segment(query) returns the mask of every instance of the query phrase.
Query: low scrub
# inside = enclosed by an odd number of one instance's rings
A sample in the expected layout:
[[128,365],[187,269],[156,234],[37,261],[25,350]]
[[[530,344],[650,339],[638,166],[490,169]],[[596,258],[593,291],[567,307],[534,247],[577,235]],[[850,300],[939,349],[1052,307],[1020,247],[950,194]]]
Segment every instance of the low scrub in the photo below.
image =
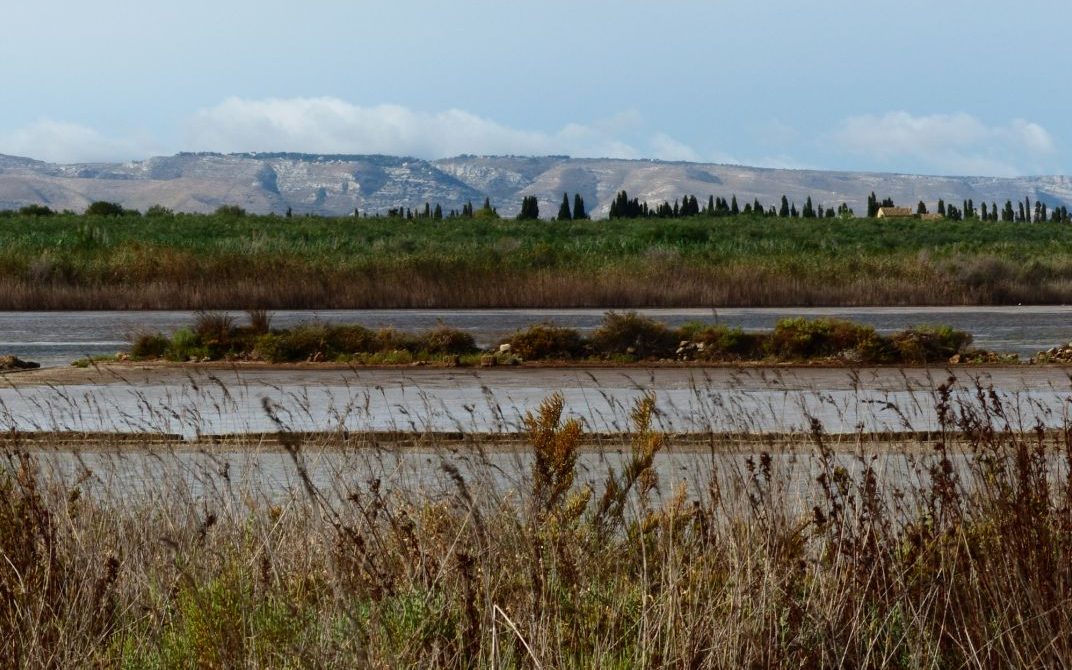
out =
[[[990,352],[970,350],[971,335],[945,326],[916,327],[887,336],[877,333],[873,327],[836,319],[783,319],[769,332],[749,332],[725,326],[691,323],[675,329],[633,312],[608,312],[591,337],[585,337],[578,330],[542,323],[518,331],[500,343],[509,345],[511,361],[556,361],[581,360],[627,362],[658,360],[699,361],[711,363],[827,361],[866,364],[924,364],[948,362],[1010,362]],[[476,361],[480,352],[471,333],[442,324],[422,332],[410,333],[391,328],[374,330],[355,324],[306,323],[287,329],[268,329],[268,315],[251,311],[249,325],[237,326],[235,318],[224,314],[200,313],[193,327],[181,329],[168,338],[160,333],[139,334],[133,341],[130,354],[134,359],[203,360],[260,360],[274,363],[295,362],[347,362],[363,364],[398,364],[442,361],[464,365]]]
[[828,358],[837,358],[868,363],[887,363],[895,360],[887,340],[878,335],[873,327],[836,319],[814,319],[794,318],[779,321],[765,343],[766,350],[772,357],[782,360],[802,360]]
[[607,356],[622,355],[630,355],[640,359],[669,357],[673,355],[678,341],[678,335],[663,324],[633,312],[622,313],[611,311],[606,314],[602,323],[593,335],[591,343],[596,353]]
[[890,340],[898,355],[898,360],[908,363],[924,363],[944,361],[956,354],[964,352],[971,343],[973,338],[969,333],[956,330],[947,326],[922,326],[909,329],[893,335]]
[[552,324],[537,324],[517,332],[503,342],[509,344],[511,353],[525,360],[545,360],[549,359],[568,360],[583,357],[587,351],[587,342],[576,329],[556,326]]

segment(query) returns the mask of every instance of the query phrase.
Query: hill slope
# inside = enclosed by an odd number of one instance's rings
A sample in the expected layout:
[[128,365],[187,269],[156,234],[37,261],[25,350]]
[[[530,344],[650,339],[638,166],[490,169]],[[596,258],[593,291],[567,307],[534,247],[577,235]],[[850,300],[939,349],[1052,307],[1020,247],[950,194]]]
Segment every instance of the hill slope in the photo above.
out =
[[276,154],[183,154],[124,163],[60,165],[0,154],[0,210],[36,203],[79,212],[95,200],[113,201],[142,210],[156,203],[180,211],[206,212],[224,204],[237,204],[253,212],[306,212],[329,215],[383,211],[395,207],[421,208],[427,202],[456,210],[469,201],[479,205],[487,196],[503,215],[515,214],[524,195],[537,195],[543,216],[555,215],[564,192],[581,194],[594,217],[606,216],[611,200],[620,189],[653,204],[690,194],[705,201],[708,196],[737,197],[742,206],[757,199],[769,207],[785,195],[799,207],[808,196],[828,207],[845,202],[861,213],[870,191],[909,206],[922,199],[932,207],[939,198],[957,204],[969,198],[978,203],[1032,198],[1053,205],[1072,206],[1072,178],[1060,176],[1010,178],[950,177],[756,168],[727,165],[616,159],[573,159],[566,157],[457,157],[433,161],[392,156]]

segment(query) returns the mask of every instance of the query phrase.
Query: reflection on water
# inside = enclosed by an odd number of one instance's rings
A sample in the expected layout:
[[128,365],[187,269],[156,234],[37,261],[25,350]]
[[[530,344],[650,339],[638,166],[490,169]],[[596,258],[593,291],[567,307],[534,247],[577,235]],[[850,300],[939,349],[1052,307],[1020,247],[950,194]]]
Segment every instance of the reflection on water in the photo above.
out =
[[[721,370],[716,377],[703,370],[636,371],[636,375],[612,371],[501,370],[485,374],[427,370],[420,374],[396,370],[302,374],[277,372],[237,374],[228,383],[210,372],[191,372],[183,381],[62,386],[28,386],[0,388],[0,430],[176,434],[188,438],[208,435],[294,431],[514,433],[523,430],[523,417],[552,393],[562,393],[569,416],[578,418],[588,432],[622,432],[630,429],[630,408],[644,393],[654,393],[658,409],[657,426],[662,431],[688,433],[781,433],[806,430],[817,419],[829,433],[929,431],[938,428],[935,387],[921,385],[921,374],[897,387],[898,370],[874,370],[866,383],[845,385],[846,370],[781,372]],[[1014,427],[1061,426],[1066,422],[1072,395],[1067,378],[1061,383],[1059,370],[1049,370],[1050,376],[1023,377],[1031,386],[998,385],[993,391]],[[968,408],[992,401],[963,374],[950,395],[953,405]],[[814,386],[799,385],[812,378]]]
[[[883,333],[921,324],[947,324],[974,334],[977,347],[1026,356],[1072,339],[1072,307],[984,307],[884,308],[702,309],[674,309],[640,310],[675,327],[689,321],[701,321],[758,330],[771,328],[781,318],[795,316],[843,318],[872,325]],[[112,354],[126,348],[129,335],[142,331],[172,332],[193,322],[193,311],[126,311],[122,312],[0,312],[0,354],[12,354],[47,365],[62,365],[86,355]],[[519,328],[546,321],[589,331],[598,326],[604,310],[285,310],[273,313],[273,324],[281,328],[316,320],[340,323],[359,323],[370,327],[391,326],[404,330],[417,330],[432,327],[440,321],[472,332],[479,344],[488,345]],[[241,312],[232,312],[239,321],[245,318]]]

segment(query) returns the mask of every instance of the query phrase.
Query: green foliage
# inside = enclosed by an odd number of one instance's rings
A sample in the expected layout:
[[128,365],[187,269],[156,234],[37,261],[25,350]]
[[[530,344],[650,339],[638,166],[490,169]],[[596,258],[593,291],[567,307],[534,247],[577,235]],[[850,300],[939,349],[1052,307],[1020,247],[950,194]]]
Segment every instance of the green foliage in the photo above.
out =
[[576,329],[555,326],[551,324],[538,324],[516,332],[506,342],[511,346],[511,353],[525,360],[558,359],[567,360],[583,356],[586,352],[585,341]]
[[119,203],[103,201],[95,201],[88,206],[85,211],[85,216],[110,216],[112,217],[121,216],[127,212]]
[[181,328],[172,335],[170,343],[165,355],[166,359],[180,362],[209,357],[209,350],[202,346],[200,340],[193,330],[186,328]]
[[32,204],[21,207],[18,211],[21,216],[38,217],[51,216],[55,214],[53,210],[46,206],[37,204]]
[[603,321],[592,337],[592,344],[596,352],[606,355],[617,354],[627,354],[642,358],[671,356],[675,350],[677,342],[675,334],[664,325],[634,312],[626,312],[622,313],[611,311],[605,314]]
[[170,217],[175,215],[174,211],[168,208],[158,204],[150,206],[146,211],[144,216],[149,217]]
[[539,219],[539,209],[536,196],[524,196],[522,202],[520,210],[517,216],[517,220],[535,220]]
[[878,336],[874,328],[838,319],[814,319],[794,318],[779,320],[767,341],[766,346],[768,353],[779,358],[791,360],[830,357],[848,352],[865,350],[869,352],[876,350],[872,342],[877,342]]
[[441,324],[419,335],[410,347],[417,351],[435,355],[443,355],[450,354],[457,355],[473,353],[477,350],[474,339],[471,333]]
[[761,358],[765,354],[764,346],[767,336],[761,333],[746,333],[742,329],[723,326],[709,326],[696,329],[682,329],[682,339],[697,343],[703,344],[701,359],[723,361],[746,360]]
[[971,334],[945,326],[918,326],[893,335],[891,341],[898,354],[900,360],[909,363],[924,363],[945,361],[955,354],[964,352],[973,340]]
[[155,359],[164,357],[167,352],[171,342],[166,336],[158,332],[156,333],[141,333],[134,337],[131,347],[130,353],[131,357],[137,360],[146,359]]
[[558,214],[555,220],[562,221],[569,221],[573,219],[573,216],[570,209],[568,194],[564,193],[562,202],[560,205]]
[[245,217],[247,213],[245,209],[237,205],[220,205],[215,211],[216,216],[227,218],[240,218]]

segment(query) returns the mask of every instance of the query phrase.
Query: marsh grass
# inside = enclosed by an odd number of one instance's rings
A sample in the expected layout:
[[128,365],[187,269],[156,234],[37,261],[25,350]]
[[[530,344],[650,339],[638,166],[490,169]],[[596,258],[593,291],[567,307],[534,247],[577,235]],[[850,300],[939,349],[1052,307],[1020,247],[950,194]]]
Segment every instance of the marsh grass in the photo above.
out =
[[0,216],[0,310],[100,309],[238,309],[253,305],[268,309],[383,308],[797,306],[836,305],[1063,304],[1072,302],[1072,227],[1058,223],[934,222],[861,219],[804,221],[749,218],[568,222],[479,220],[410,222],[382,219],[164,214],[150,217]]
[[[817,420],[782,454],[753,446],[732,459],[715,450],[696,457],[699,468],[684,476],[656,466],[675,446],[659,426],[655,398],[643,394],[628,411],[631,432],[607,448],[619,456],[585,469],[582,427],[554,394],[522,419],[525,448],[503,457],[468,439],[421,460],[421,477],[401,467],[405,454],[388,444],[345,447],[330,436],[312,437],[293,432],[282,414],[266,401],[290,476],[268,493],[261,476],[211,448],[198,455],[158,446],[134,479],[122,443],[95,458],[75,452],[65,471],[49,456],[48,437],[7,435],[0,481],[0,619],[0,663],[5,667],[569,667],[1060,667],[1072,664],[1072,443],[1068,431],[1017,429],[1014,414],[991,389],[976,385],[974,403],[959,402],[949,381],[934,390],[938,425],[927,450],[905,458],[895,477],[860,445],[845,453]],[[327,453],[345,457],[325,473],[320,466]],[[250,462],[264,455],[255,440],[244,447]]]

